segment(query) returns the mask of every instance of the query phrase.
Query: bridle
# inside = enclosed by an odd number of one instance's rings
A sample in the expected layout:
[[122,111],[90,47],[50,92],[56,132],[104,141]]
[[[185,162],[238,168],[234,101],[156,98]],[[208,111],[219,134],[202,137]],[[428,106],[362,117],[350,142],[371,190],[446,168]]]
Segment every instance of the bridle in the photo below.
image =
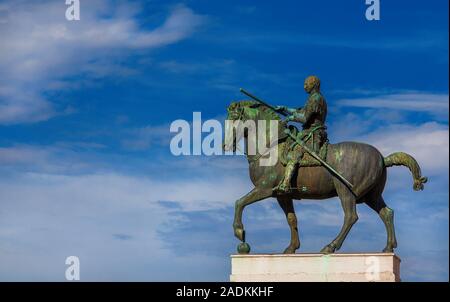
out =
[[[271,143],[271,145],[267,151],[263,153],[259,153],[253,156],[252,158],[250,154],[249,156],[247,152],[244,147],[243,154],[246,156],[249,163],[252,163],[258,160],[263,156],[267,154],[274,146]],[[240,121],[244,114],[244,112],[245,108],[240,106],[239,106],[241,110],[240,111],[237,118],[232,120],[236,121]],[[236,148],[239,149],[238,145],[236,142]],[[279,139],[276,143],[278,144]]]
[[238,117],[235,119],[233,119],[234,121],[239,120],[237,121],[241,120],[242,116],[243,118],[245,108],[241,106],[239,106],[240,110]]
[[[244,114],[244,112],[245,108],[240,106],[239,107],[240,111],[237,118],[235,119],[230,119],[233,121],[240,121]],[[236,149],[240,150],[241,151],[237,143],[235,138],[233,138],[233,142],[235,145]],[[243,150],[244,155],[248,158],[248,155],[244,147],[244,152]],[[235,113],[235,110],[233,110],[233,113]]]

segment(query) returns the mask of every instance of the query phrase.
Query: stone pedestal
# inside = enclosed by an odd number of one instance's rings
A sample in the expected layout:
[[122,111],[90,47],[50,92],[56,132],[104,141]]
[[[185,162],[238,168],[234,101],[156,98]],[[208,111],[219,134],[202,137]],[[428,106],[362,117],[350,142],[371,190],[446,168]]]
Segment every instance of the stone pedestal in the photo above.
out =
[[393,253],[352,253],[328,254],[306,254],[267,254],[231,255],[231,270],[230,281],[235,282],[350,282],[400,282],[400,258]]

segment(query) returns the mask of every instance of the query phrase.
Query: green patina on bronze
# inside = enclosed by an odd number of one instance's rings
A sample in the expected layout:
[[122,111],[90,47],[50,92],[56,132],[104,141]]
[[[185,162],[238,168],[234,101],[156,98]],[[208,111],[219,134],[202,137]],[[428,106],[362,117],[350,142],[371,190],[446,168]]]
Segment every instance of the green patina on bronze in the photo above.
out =
[[247,119],[254,120],[258,114],[258,110],[254,108],[252,108],[246,107],[244,113],[249,118]]
[[409,155],[403,152],[397,152],[390,155],[384,159],[384,164],[386,167],[399,166],[405,166],[409,168],[414,177],[414,183],[413,187],[415,191],[423,190],[424,186],[423,184],[427,182],[427,177],[421,177],[421,172],[420,167],[415,159]]
[[[386,204],[382,196],[386,181],[387,168],[394,166],[404,166],[409,168],[413,177],[413,190],[422,190],[428,178],[421,176],[420,166],[413,157],[403,152],[397,152],[385,157],[374,147],[367,144],[355,142],[345,142],[334,144],[328,143],[326,132],[320,140],[315,140],[315,146],[312,141],[313,134],[308,133],[301,138],[309,137],[306,142],[311,149],[346,179],[352,182],[353,187],[349,188],[346,184],[303,150],[288,136],[281,136],[278,142],[278,162],[273,166],[264,166],[259,164],[262,154],[246,155],[249,162],[249,172],[251,180],[255,186],[249,193],[236,201],[233,227],[235,236],[242,241],[238,248],[238,253],[250,253],[250,246],[245,241],[245,234],[242,218],[243,211],[246,206],[258,201],[271,197],[276,198],[285,215],[291,231],[291,240],[289,246],[285,249],[284,253],[294,253],[300,246],[300,241],[298,236],[297,221],[293,205],[293,200],[307,199],[318,200],[330,198],[336,196],[340,198],[344,213],[344,224],[336,237],[320,251],[326,253],[333,253],[341,247],[351,228],[358,219],[356,211],[356,204],[364,203],[378,213],[386,228],[387,236],[387,242],[383,252],[392,252],[397,246],[394,227],[394,213]],[[302,133],[282,120],[274,110],[281,110],[292,113],[294,119],[304,123],[311,123],[300,109],[291,110],[284,108],[268,106],[256,101],[247,101],[234,102],[227,108],[229,120],[273,120],[277,122],[280,134],[289,127],[290,133]],[[286,178],[286,171],[292,159],[297,159],[297,163],[287,186],[289,190],[279,190],[279,186]],[[233,141],[232,146],[224,145],[225,149],[235,148],[236,141],[242,138],[237,138]],[[311,94],[313,102],[319,99],[318,94]],[[249,139],[244,132],[244,140]],[[265,123],[268,128],[270,123]],[[303,127],[308,130],[313,128]]]
[[337,149],[334,154],[335,156],[336,161],[341,161],[343,153],[342,150],[338,149]]

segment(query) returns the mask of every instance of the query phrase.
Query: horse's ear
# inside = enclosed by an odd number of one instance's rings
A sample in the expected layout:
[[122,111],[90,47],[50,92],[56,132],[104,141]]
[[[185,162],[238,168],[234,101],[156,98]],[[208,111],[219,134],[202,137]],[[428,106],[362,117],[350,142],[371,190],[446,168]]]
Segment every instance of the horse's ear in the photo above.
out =
[[238,103],[237,102],[233,102],[229,105],[228,110],[230,111],[234,110],[238,105]]

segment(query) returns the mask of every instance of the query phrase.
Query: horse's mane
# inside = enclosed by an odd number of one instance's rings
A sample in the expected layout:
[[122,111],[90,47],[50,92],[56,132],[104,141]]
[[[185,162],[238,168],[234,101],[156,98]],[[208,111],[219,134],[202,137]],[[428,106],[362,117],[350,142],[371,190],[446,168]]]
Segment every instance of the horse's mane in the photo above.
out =
[[232,103],[229,107],[230,108],[234,105],[234,106],[245,107],[249,107],[251,106],[260,110],[260,112],[266,115],[265,117],[267,117],[272,120],[280,120],[280,118],[278,114],[272,109],[263,104],[260,103],[256,101],[250,100],[243,100],[236,102]]

